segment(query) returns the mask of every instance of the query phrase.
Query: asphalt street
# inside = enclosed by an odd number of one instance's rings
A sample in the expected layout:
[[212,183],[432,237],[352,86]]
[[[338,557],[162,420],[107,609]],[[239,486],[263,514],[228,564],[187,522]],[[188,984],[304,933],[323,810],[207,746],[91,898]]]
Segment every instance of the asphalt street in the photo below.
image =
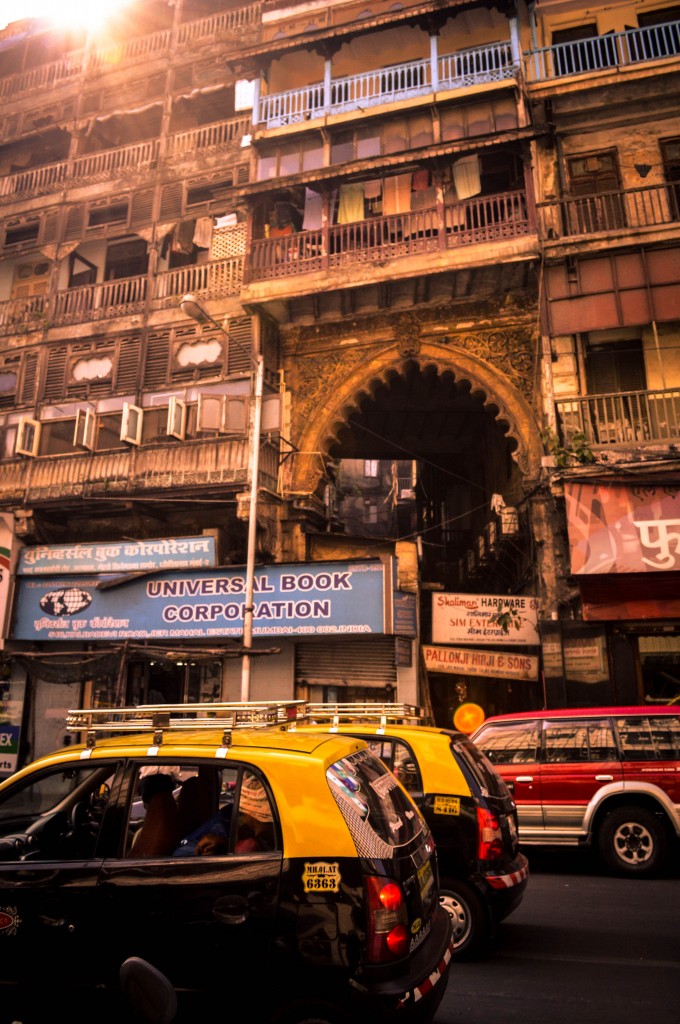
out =
[[621,1024],[632,1021],[648,1024],[680,1024],[680,868],[656,880],[623,879],[607,875],[594,857],[583,851],[554,851],[537,853],[527,850],[531,867],[530,883],[522,905],[499,929],[493,946],[485,962],[453,965],[446,994],[435,1019],[436,1024],[571,1024]]

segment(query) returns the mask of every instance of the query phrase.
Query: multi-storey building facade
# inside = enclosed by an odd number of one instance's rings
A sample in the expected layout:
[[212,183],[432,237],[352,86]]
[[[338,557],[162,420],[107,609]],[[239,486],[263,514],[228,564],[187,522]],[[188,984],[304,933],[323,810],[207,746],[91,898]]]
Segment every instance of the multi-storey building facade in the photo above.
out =
[[[104,37],[63,37],[39,23],[9,25],[0,40],[0,502],[7,558],[4,646],[8,715],[21,732],[24,759],[58,736],[45,725],[55,710],[82,701],[195,700],[238,696],[240,608],[216,597],[241,586],[250,488],[253,355],[265,359],[265,391],[258,480],[258,581],[252,696],[422,700],[443,725],[466,699],[492,710],[672,697],[680,650],[677,438],[680,434],[680,8],[652,0],[585,6],[568,0],[425,3],[181,0],[173,5],[136,0]],[[481,656],[424,664],[438,594],[459,610],[476,595],[496,596],[501,616],[443,649]],[[198,324],[181,307],[187,293],[208,315]],[[179,587],[202,601],[159,607]],[[527,607],[528,634],[511,610]]]

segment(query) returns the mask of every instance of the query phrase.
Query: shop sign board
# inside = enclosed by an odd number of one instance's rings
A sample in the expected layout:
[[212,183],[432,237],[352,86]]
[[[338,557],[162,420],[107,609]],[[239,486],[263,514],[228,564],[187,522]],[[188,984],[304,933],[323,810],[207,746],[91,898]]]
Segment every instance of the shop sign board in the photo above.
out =
[[216,565],[216,547],[215,536],[206,534],[199,536],[113,542],[89,543],[78,543],[70,545],[36,545],[23,548],[19,557],[18,572],[22,576],[77,574],[143,572],[173,569],[212,567]]
[[[134,639],[210,639],[242,636],[246,585],[245,570],[220,568],[208,572],[193,570],[132,577],[117,581],[110,576],[21,577],[19,581],[12,636],[15,640],[76,641]],[[391,602],[386,600],[386,584],[391,588],[391,569],[379,560],[348,562],[288,564],[256,568],[254,583],[253,636],[286,637],[392,633]]]
[[422,649],[426,667],[429,671],[472,676],[481,676],[493,678],[533,680],[538,680],[539,660],[537,656],[521,654],[464,648],[442,647],[423,645]]
[[572,573],[582,575],[625,573],[680,572],[680,487],[676,484],[630,484],[582,482],[570,481],[565,484],[565,493]]
[[[432,642],[437,644],[539,645],[538,622],[539,600],[532,596],[520,596],[443,593],[432,594]],[[494,619],[500,614],[506,614],[508,628],[507,633]]]

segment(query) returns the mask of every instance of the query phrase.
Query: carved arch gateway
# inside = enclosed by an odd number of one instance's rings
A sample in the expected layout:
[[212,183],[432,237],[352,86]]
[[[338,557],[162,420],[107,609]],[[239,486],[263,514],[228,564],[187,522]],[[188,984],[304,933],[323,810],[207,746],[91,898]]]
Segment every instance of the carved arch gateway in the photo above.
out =
[[522,392],[532,393],[533,357],[524,362],[525,377],[509,353],[512,368],[503,366],[515,380],[460,344],[453,335],[437,341],[422,340],[415,346],[393,343],[367,357],[365,351],[346,351],[317,362],[307,359],[304,380],[300,380],[294,420],[301,429],[295,431],[296,456],[289,460],[288,477],[284,485],[289,494],[308,495],[314,492],[323,473],[325,457],[352,413],[359,408],[361,400],[379,385],[389,386],[389,378],[396,373],[402,375],[409,364],[417,363],[422,373],[428,367],[434,367],[439,375],[445,372],[453,373],[456,380],[470,382],[471,391],[485,394],[485,404],[498,409],[495,419],[508,426],[507,437],[515,440],[516,448],[512,454],[528,484],[538,479],[544,450],[536,417],[528,400]]

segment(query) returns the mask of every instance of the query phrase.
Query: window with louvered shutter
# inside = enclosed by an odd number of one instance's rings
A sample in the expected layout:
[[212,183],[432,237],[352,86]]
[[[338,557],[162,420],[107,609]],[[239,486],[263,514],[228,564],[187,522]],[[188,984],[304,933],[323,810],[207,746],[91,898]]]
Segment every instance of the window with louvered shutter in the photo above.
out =
[[68,350],[64,345],[50,349],[48,356],[46,372],[42,390],[42,396],[45,400],[62,398],[65,390],[65,375]]
[[20,400],[22,404],[32,404],[36,401],[37,393],[38,353],[27,353],[24,357],[21,384]]
[[169,332],[161,333],[151,333],[147,339],[145,364],[143,384],[146,388],[162,387],[168,382],[169,342]]
[[152,219],[154,192],[152,189],[138,191],[134,193],[131,198],[130,226],[134,227],[146,225],[151,223]]
[[52,244],[58,240],[60,214],[57,209],[46,214],[43,219],[40,232],[40,240],[41,244]]
[[252,370],[253,320],[251,316],[241,318],[230,318],[227,325],[227,331],[230,337],[228,357],[228,373],[248,373]]
[[645,390],[647,385],[643,350],[641,340],[631,340],[589,348],[586,357],[586,369],[589,394],[596,394]]
[[136,391],[140,356],[140,344],[139,337],[123,337],[119,343],[115,386],[116,392],[128,394]]
[[180,183],[175,183],[165,186],[162,190],[161,196],[160,221],[172,220],[182,216],[182,211],[183,185]]
[[84,232],[85,218],[85,205],[79,205],[70,208],[68,211],[65,231],[64,235],[65,239],[72,239],[81,238]]

